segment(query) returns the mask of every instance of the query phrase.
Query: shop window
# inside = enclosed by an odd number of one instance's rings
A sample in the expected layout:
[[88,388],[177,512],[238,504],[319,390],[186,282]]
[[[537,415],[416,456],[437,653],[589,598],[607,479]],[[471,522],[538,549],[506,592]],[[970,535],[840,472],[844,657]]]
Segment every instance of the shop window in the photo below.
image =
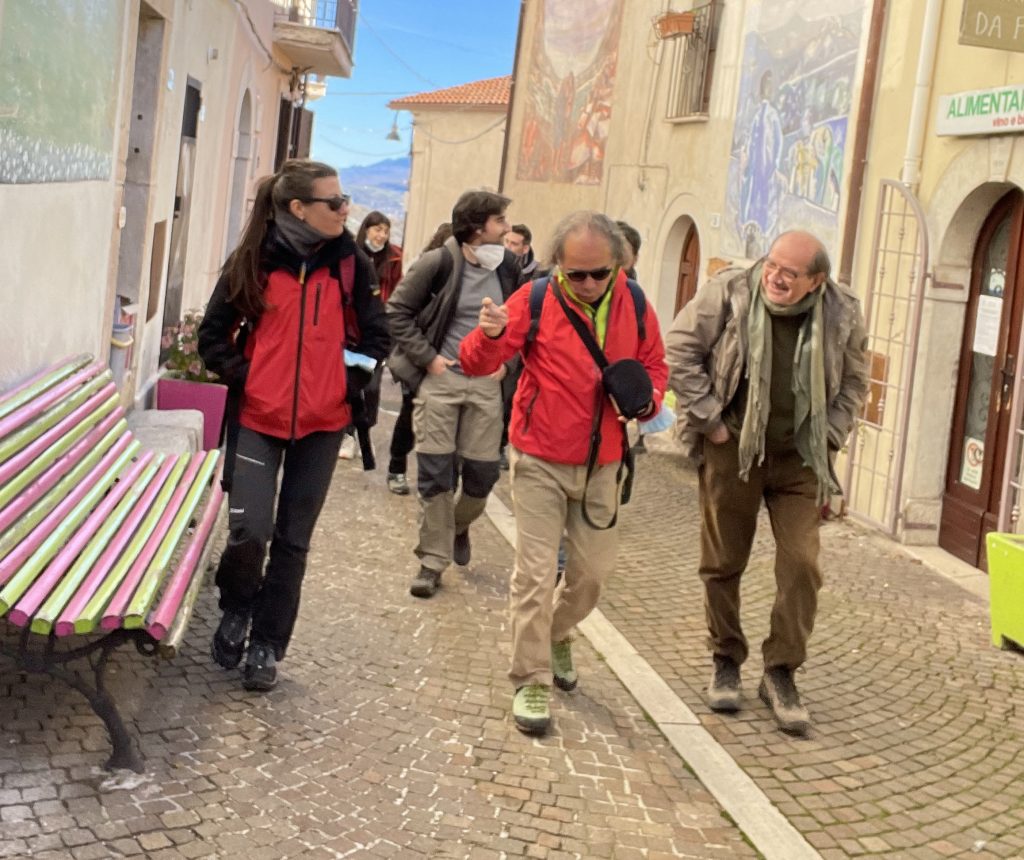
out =
[[706,117],[708,113],[716,47],[720,0],[713,1],[686,12],[669,12],[658,17],[654,23],[657,35],[668,42],[670,78],[667,119],[672,120]]

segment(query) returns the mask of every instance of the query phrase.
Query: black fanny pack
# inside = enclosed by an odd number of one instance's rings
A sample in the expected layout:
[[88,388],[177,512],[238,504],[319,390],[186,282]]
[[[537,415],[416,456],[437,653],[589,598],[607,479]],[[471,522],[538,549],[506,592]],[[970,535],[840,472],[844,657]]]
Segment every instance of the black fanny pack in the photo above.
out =
[[653,387],[649,376],[643,365],[637,359],[621,359],[607,364],[602,371],[602,383],[605,392],[619,413],[629,419],[635,418],[648,409],[653,399]]

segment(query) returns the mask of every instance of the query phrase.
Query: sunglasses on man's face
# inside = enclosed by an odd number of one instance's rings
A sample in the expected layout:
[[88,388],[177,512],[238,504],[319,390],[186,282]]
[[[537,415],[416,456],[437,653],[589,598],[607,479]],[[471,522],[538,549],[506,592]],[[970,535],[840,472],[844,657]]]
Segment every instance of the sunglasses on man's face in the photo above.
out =
[[337,212],[344,206],[349,204],[351,199],[350,195],[344,194],[344,195],[328,197],[311,197],[302,199],[303,203],[321,202],[326,204],[332,211]]
[[568,280],[574,283],[583,283],[589,277],[596,281],[600,281],[604,280],[610,276],[613,269],[608,267],[592,270],[566,270],[563,273]]

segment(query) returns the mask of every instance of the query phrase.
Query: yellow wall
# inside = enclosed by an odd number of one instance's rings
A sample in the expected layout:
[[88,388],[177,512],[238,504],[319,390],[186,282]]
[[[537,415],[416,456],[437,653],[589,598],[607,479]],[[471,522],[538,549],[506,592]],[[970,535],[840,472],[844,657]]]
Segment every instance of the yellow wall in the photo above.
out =
[[504,106],[492,109],[417,108],[414,112],[413,148],[404,243],[404,262],[406,267],[417,257],[440,223],[451,220],[452,207],[462,191],[480,188],[497,190],[504,135],[506,110]]

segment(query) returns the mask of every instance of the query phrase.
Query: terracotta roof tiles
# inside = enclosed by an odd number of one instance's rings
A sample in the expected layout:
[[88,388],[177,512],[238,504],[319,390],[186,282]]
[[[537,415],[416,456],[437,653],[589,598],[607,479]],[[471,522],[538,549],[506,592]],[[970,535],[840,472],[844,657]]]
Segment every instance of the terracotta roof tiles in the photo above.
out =
[[510,99],[511,75],[481,80],[443,89],[413,95],[389,102],[387,107],[398,110],[410,110],[419,107],[474,106],[485,107],[489,106],[502,107],[507,106]]

